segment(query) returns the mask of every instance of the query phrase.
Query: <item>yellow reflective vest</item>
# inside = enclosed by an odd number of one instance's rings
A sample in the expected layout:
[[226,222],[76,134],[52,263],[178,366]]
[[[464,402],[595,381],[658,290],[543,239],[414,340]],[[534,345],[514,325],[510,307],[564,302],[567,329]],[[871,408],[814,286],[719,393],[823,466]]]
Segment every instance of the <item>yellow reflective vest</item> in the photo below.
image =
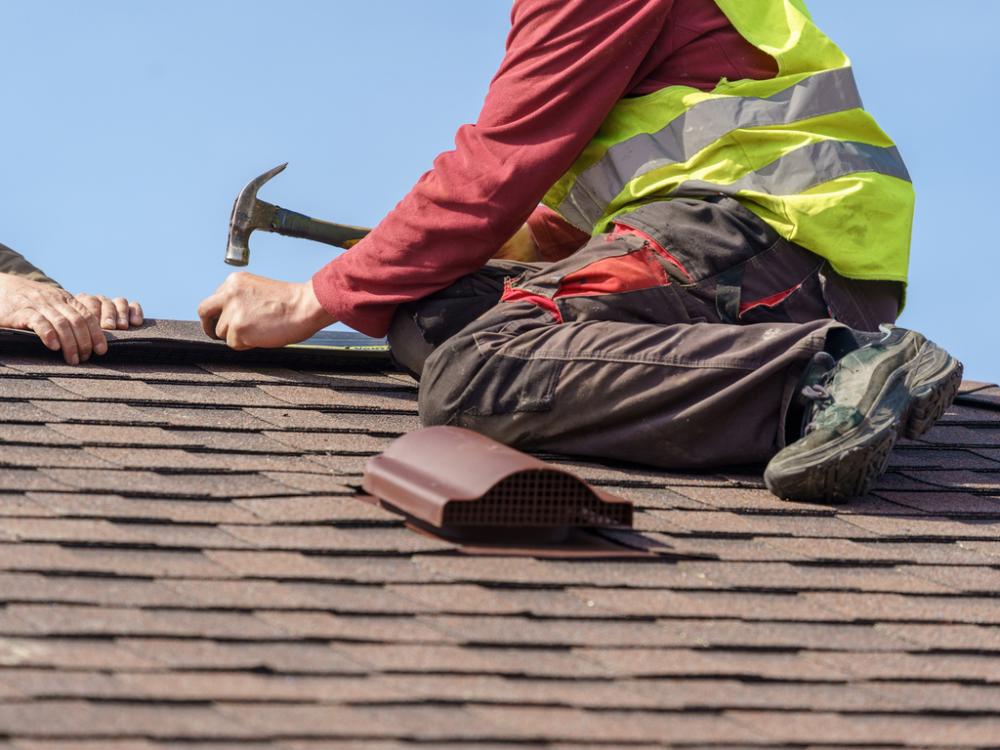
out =
[[732,195],[786,238],[827,259],[838,273],[851,278],[906,281],[914,202],[912,183],[898,150],[863,107],[847,56],[814,24],[802,0],[714,0],[742,36],[778,62],[778,77],[767,80],[722,80],[711,92],[675,85],[647,95],[620,100],[568,173],[547,194],[544,202],[577,227],[594,234],[607,231],[615,217],[645,203],[680,197]]

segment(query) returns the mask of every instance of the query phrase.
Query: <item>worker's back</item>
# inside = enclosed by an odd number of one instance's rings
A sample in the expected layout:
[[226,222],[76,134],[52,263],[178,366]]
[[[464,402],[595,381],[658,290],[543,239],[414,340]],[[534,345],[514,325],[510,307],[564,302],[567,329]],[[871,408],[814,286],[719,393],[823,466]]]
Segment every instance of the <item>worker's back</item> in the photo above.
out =
[[[544,202],[577,228],[592,234],[608,231],[616,217],[650,201],[732,195],[785,238],[827,259],[838,272],[853,279],[906,281],[914,200],[909,174],[893,142],[863,108],[848,58],[813,22],[801,0],[681,0],[666,14],[660,38],[639,66],[634,90],[618,101],[572,167],[547,194]],[[681,45],[695,19],[702,22],[706,31]],[[745,61],[748,69],[730,77],[723,72],[736,67],[731,58]],[[776,74],[765,76],[769,56],[777,66]],[[706,82],[721,72],[710,92],[703,90]],[[707,51],[716,47],[714,74]],[[721,54],[726,44],[734,50],[733,55]],[[685,76],[698,86],[677,83]],[[649,78],[669,85],[656,89]],[[756,55],[745,52],[748,45],[760,52]],[[720,14],[730,25],[718,26]],[[742,46],[732,37],[738,31]]]
[[636,74],[627,95],[638,96],[676,85],[692,87],[704,91],[712,91],[721,80],[768,79],[778,75],[778,65],[773,57],[755,47],[742,37],[714,0],[673,0],[669,18]]

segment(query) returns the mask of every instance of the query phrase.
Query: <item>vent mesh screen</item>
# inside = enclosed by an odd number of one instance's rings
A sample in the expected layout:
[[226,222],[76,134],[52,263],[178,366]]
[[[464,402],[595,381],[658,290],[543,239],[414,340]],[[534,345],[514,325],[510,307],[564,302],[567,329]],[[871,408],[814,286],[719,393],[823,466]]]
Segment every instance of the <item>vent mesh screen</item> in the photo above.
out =
[[572,477],[561,473],[544,471],[530,471],[512,475],[497,484],[478,501],[452,501],[445,507],[443,523],[447,526],[553,527],[570,526],[622,526],[631,524],[631,509],[629,505],[604,503],[579,481]]

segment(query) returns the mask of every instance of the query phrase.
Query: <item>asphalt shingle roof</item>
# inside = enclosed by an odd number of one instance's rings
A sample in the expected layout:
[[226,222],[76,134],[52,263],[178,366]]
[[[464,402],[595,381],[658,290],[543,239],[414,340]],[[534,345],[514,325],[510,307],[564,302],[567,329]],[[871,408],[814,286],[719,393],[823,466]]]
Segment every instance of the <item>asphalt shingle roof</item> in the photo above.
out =
[[406,530],[398,518],[357,498],[364,461],[418,425],[414,381],[393,371],[308,369],[226,361],[201,353],[185,361],[153,361],[125,350],[102,362],[70,368],[49,357],[0,349],[0,745],[21,749],[265,748],[536,747],[937,746],[1000,746],[1000,387],[970,383],[940,425],[920,441],[905,441],[893,454],[891,471],[868,497],[839,507],[782,502],[765,491],[756,475],[736,472],[684,474],[556,459],[579,476],[636,502],[636,528],[676,550],[677,559],[580,561],[462,555],[452,545]]

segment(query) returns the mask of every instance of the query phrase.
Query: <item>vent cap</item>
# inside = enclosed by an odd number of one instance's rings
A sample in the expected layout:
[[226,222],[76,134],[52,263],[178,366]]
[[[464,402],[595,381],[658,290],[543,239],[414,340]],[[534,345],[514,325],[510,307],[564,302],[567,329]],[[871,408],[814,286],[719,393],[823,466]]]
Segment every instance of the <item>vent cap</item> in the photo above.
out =
[[433,527],[457,532],[496,529],[545,529],[631,527],[633,507],[629,501],[594,488],[572,474],[472,431],[454,427],[432,427],[409,433],[398,439],[384,453],[367,461],[363,483],[365,490],[409,517]]

